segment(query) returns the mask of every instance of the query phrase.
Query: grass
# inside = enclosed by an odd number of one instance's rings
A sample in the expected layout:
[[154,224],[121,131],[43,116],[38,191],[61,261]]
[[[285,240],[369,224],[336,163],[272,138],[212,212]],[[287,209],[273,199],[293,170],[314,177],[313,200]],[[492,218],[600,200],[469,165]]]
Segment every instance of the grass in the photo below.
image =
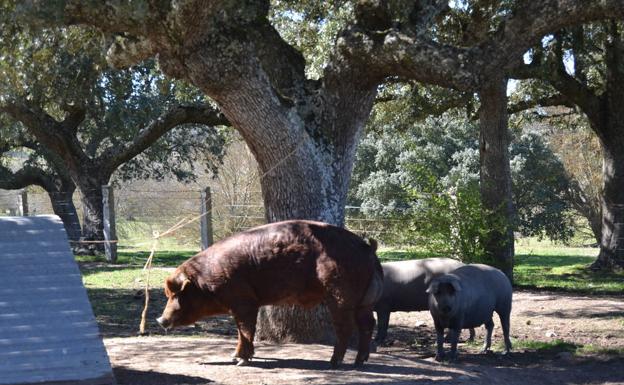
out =
[[624,292],[624,272],[612,273],[596,272],[588,269],[588,265],[594,261],[598,252],[598,248],[580,247],[565,247],[546,242],[529,241],[518,245],[516,249],[516,259],[514,273],[515,285],[519,287],[566,291],[580,293],[603,294],[619,294]]
[[[616,273],[605,273],[592,271],[587,268],[595,259],[599,249],[587,247],[568,247],[554,244],[550,242],[530,239],[521,241],[516,244],[516,251],[514,273],[514,285],[518,288],[526,288],[561,291],[574,293],[595,294],[621,294],[624,290],[624,272]],[[440,256],[417,249],[390,249],[381,249],[378,253],[382,261],[410,259],[417,259]]]
[[[118,261],[114,264],[107,264],[103,256],[75,256],[79,263],[88,295],[102,332],[104,336],[125,336],[137,334],[145,299],[144,292],[147,274],[143,267],[149,255],[149,251],[139,251],[132,249],[121,249],[118,253]],[[162,310],[166,300],[163,293],[163,282],[173,268],[195,254],[198,250],[187,250],[181,249],[163,250],[159,247],[153,259],[153,268],[150,272],[150,303],[147,316],[150,321],[156,318]],[[152,321],[148,325],[148,331],[153,331],[156,325]]]
[[[585,345],[573,343],[559,339],[551,341],[523,340],[513,340],[512,343],[514,351],[521,351],[523,350],[551,355],[564,352],[571,353],[576,356],[613,356],[620,357],[624,356],[624,347],[602,347],[590,344]],[[503,346],[502,342],[497,342],[495,345],[495,349],[502,350]]]
[[[180,249],[163,249],[159,247],[156,252],[153,259],[153,266],[169,267],[173,267],[177,266],[189,258],[196,254],[198,250]],[[110,266],[118,265],[129,266],[143,266],[149,256],[150,252],[144,250],[122,249],[118,253],[118,260]],[[105,262],[105,259],[101,256],[95,256],[87,255],[85,256],[76,256],[76,260],[81,263],[94,263]]]

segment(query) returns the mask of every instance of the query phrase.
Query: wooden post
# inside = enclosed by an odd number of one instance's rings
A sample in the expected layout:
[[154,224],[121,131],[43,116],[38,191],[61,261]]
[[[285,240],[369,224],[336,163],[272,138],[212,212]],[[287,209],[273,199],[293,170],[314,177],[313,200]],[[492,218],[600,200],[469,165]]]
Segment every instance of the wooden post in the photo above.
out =
[[203,250],[209,247],[213,242],[212,219],[212,212],[211,193],[210,186],[201,191],[201,200],[200,207],[201,213],[200,223],[201,245],[201,249]]
[[105,255],[108,262],[113,263],[117,261],[117,240],[115,224],[114,196],[112,186],[108,185],[102,185],[103,205],[103,226],[105,251]]
[[29,214],[28,201],[28,195],[26,190],[23,190],[17,197],[17,203],[18,216],[28,216]]

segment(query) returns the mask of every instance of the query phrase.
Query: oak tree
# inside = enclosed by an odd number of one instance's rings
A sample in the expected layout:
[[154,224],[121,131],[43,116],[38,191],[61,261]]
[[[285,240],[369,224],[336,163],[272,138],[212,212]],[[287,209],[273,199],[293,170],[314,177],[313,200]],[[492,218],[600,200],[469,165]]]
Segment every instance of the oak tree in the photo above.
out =
[[[108,62],[118,67],[127,67],[156,55],[163,71],[169,76],[189,81],[214,100],[232,125],[240,132],[258,161],[263,177],[261,182],[267,221],[293,218],[311,218],[342,225],[344,221],[344,207],[357,143],[374,102],[378,87],[389,78],[400,78],[478,93],[481,101],[480,120],[481,187],[483,206],[493,215],[511,218],[513,214],[508,148],[506,83],[512,62],[547,34],[572,24],[624,15],[624,0],[587,1],[583,0],[506,1],[482,0],[459,2],[460,7],[450,8],[448,0],[400,1],[368,0],[327,2],[329,7],[298,8],[300,2],[288,1],[276,2],[286,6],[286,18],[318,20],[339,13],[344,16],[344,26],[338,29],[321,73],[316,78],[306,73],[306,60],[294,42],[283,39],[269,17],[272,6],[269,0],[103,1],[58,0],[53,2],[32,0],[20,4],[21,20],[32,24],[47,25],[83,24],[97,27],[115,40],[108,51]],[[262,334],[278,339],[314,339],[326,334],[326,324],[308,322],[309,317],[298,322],[290,313],[282,319],[289,327],[270,327],[282,324],[276,311],[262,325],[261,330],[274,330]],[[492,231],[487,248],[511,278],[513,255],[513,235],[509,226],[505,231]],[[466,39],[443,39],[436,24],[454,21],[457,28],[468,25]],[[324,15],[305,10],[328,10]]]

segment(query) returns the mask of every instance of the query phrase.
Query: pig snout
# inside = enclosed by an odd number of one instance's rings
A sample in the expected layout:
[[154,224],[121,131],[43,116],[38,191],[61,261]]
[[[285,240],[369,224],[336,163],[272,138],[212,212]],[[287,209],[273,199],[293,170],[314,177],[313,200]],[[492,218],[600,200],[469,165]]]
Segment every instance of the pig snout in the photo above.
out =
[[168,319],[162,316],[156,319],[156,320],[158,324],[166,330],[170,329],[171,327],[171,321]]

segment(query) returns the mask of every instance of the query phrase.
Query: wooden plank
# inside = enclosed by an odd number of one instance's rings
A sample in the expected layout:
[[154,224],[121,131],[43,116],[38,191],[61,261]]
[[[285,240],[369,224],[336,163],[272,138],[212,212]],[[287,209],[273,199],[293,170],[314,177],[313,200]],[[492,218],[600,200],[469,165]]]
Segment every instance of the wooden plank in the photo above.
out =
[[96,333],[85,333],[80,335],[62,336],[56,335],[34,336],[18,340],[8,339],[0,339],[0,347],[4,350],[12,349],[16,347],[27,350],[46,346],[55,347],[60,347],[70,345],[76,341],[88,343],[96,343],[102,339],[99,331]]
[[[81,379],[76,379],[76,375],[75,370],[71,369],[65,370],[56,370],[54,374],[54,379],[50,380],[50,373],[45,370],[41,370],[36,372],[32,371],[24,372],[17,372],[4,378],[0,379],[0,384],[38,385],[111,385],[115,383],[112,373],[105,373],[101,376]],[[24,382],[24,378],[28,378],[28,381]]]
[[43,256],[47,251],[55,252],[66,251],[70,244],[61,244],[60,242],[51,240],[49,241],[41,241],[33,240],[29,241],[24,240],[8,243],[2,244],[2,253],[17,253],[22,252],[26,250],[31,251],[37,251],[42,253]]
[[56,216],[20,218],[0,218],[0,281],[2,285],[0,289],[0,384],[44,383],[49,384],[88,384],[108,385],[114,383],[109,361],[78,267],[74,260],[61,222]]
[[[80,272],[75,262],[63,261],[56,263],[57,264],[52,263],[52,264],[48,262],[44,264],[45,268],[45,272],[49,275],[56,276],[59,274],[68,273],[66,272],[73,273]],[[18,263],[6,268],[6,273],[10,274],[19,273],[17,274],[26,273],[31,273],[29,272],[40,274],[42,270],[41,265],[26,264]]]
[[73,256],[67,254],[67,250],[57,251],[46,251],[46,259],[41,259],[41,251],[33,252],[18,251],[11,253],[2,250],[0,253],[2,260],[7,266],[11,266],[13,263],[17,263],[21,261],[31,263],[35,262],[40,263],[46,263],[50,262],[55,263],[69,261],[74,261]]
[[27,237],[30,239],[46,240],[47,241],[53,240],[65,237],[65,233],[57,229],[43,229],[21,230],[15,229],[17,230],[4,230],[0,235],[0,242],[10,242]]
[[57,330],[64,325],[64,327],[73,331],[76,336],[78,332],[83,333],[88,332],[88,334],[99,331],[96,324],[90,320],[86,320],[76,317],[74,319],[60,318],[48,320],[39,320],[39,323],[35,322],[27,322],[20,320],[16,323],[4,326],[5,331],[10,332],[10,336],[15,336],[19,333],[24,332],[34,332],[39,333],[43,336],[49,335],[51,331]]
[[[19,324],[2,327],[9,333],[15,337],[13,338],[18,338],[20,333],[28,333],[32,336],[36,333],[43,335],[47,335],[51,332],[59,329],[60,325],[66,325],[67,328],[71,329],[74,334],[83,333],[91,333],[97,332],[100,330],[90,321],[80,321],[68,322],[65,320],[57,319],[59,320],[51,320],[45,323],[37,323]],[[0,350],[0,356],[4,353]]]
[[16,368],[21,364],[35,361],[39,359],[45,359],[50,356],[58,357],[67,360],[71,359],[78,360],[87,356],[91,357],[102,356],[102,351],[101,347],[86,346],[80,345],[59,347],[55,348],[49,348],[47,347],[35,350],[24,350],[16,351],[0,354],[0,371],[4,367],[10,368],[11,367]]
[[53,298],[62,295],[72,296],[84,292],[84,288],[80,287],[76,287],[74,280],[71,281],[57,282],[52,286],[43,286],[23,285],[12,287],[0,286],[0,298],[6,298],[9,296],[19,295],[23,298],[32,297],[36,296],[42,298]]

